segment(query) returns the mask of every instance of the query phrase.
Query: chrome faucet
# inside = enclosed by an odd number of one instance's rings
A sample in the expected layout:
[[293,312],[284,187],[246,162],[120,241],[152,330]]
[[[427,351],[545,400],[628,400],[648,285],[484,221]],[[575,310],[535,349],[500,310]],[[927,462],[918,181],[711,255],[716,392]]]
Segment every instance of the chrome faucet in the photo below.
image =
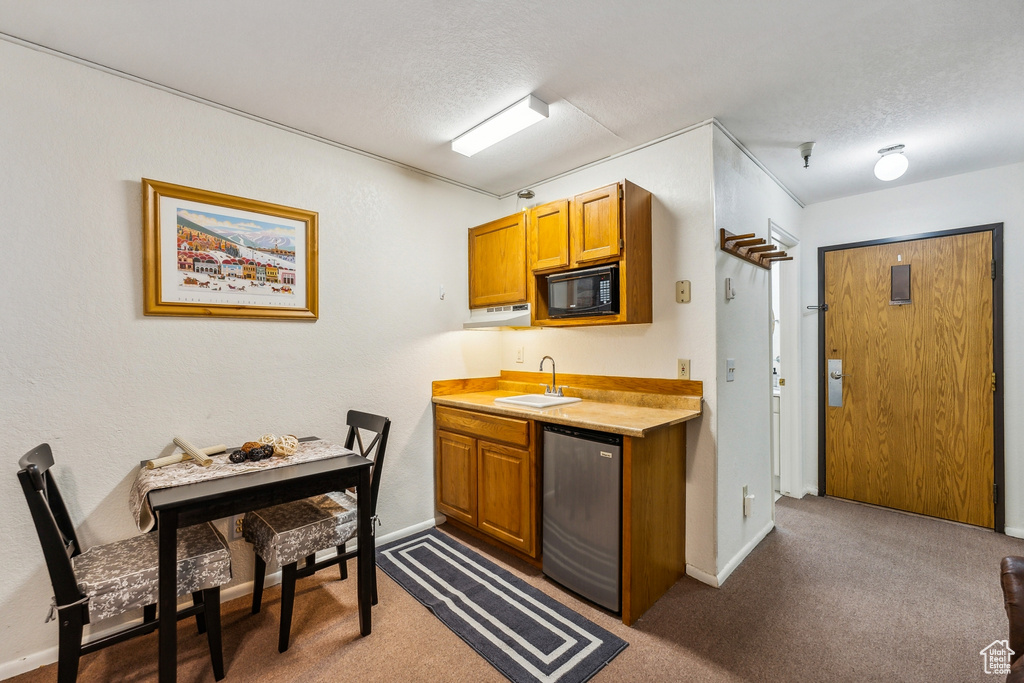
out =
[[550,356],[544,356],[540,362],[539,371],[544,371],[544,360],[551,360],[552,371],[552,383],[550,387],[546,386],[545,395],[554,396],[563,396],[562,388],[557,386],[556,377],[555,360]]

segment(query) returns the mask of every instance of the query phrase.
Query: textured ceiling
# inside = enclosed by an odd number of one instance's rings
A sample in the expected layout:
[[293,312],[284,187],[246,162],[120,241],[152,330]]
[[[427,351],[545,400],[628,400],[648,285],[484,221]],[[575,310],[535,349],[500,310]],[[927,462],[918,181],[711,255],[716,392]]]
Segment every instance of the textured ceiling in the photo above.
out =
[[[328,0],[284,3],[273,0],[177,0],[173,2],[0,0],[1,33],[429,172],[499,196],[715,117],[802,202],[810,203],[1024,160],[1024,3],[1019,0],[860,0],[725,0],[718,2],[589,0],[585,2],[452,0],[362,3]],[[450,139],[531,92],[550,104],[550,118],[469,159],[451,151]],[[900,180],[883,185],[871,175],[878,148],[904,143],[911,170]],[[817,142],[809,169],[804,169],[797,148],[808,139]]]

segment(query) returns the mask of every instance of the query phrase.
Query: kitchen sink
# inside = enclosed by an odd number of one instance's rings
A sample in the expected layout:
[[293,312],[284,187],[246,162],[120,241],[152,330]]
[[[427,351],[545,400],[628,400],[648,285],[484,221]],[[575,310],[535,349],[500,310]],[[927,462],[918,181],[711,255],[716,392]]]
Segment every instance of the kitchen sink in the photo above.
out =
[[533,408],[545,408],[567,404],[582,401],[578,397],[551,396],[544,394],[524,394],[524,395],[496,398],[494,399],[496,403],[504,403]]

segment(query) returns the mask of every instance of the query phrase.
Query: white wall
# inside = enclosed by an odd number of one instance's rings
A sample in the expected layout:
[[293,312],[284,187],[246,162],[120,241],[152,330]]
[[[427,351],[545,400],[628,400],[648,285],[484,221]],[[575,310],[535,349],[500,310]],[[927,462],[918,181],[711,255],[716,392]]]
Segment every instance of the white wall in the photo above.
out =
[[[687,434],[686,561],[703,571],[715,574],[715,429],[716,399],[714,348],[714,252],[711,195],[711,127],[707,125],[533,188],[536,193],[529,206],[572,196],[625,178],[652,192],[653,288],[653,324],[559,329],[550,328],[502,332],[502,369],[536,371],[543,355],[553,356],[559,372],[629,376],[675,378],[677,358],[691,359],[691,379],[704,381],[704,416],[689,423]],[[686,305],[674,302],[675,281],[682,279],[692,281],[692,301]],[[494,216],[507,215],[524,207],[524,202],[513,197],[503,203],[502,211]],[[516,364],[516,349],[521,346],[525,349],[525,363]]]
[[[1018,294],[1024,286],[1024,272],[1018,257],[1024,249],[1024,164],[1016,164],[810,205],[804,211],[804,259],[801,265],[804,305],[818,304],[817,247],[930,232],[1000,222],[1004,223],[1004,379],[1005,401],[1006,525],[1008,534],[1024,537],[1024,454],[1024,425],[1016,418],[1024,407],[1024,385],[1022,381],[1022,363],[1014,351],[1024,347],[1024,317]],[[806,380],[803,393],[804,457],[805,486],[816,492],[818,480],[817,383]],[[803,376],[811,379],[817,375],[817,315],[812,313],[803,318]]]
[[[722,227],[734,234],[754,233],[770,242],[770,219],[796,237],[800,234],[801,207],[745,155],[718,127],[714,127],[714,191],[715,229],[710,238],[715,249],[716,365],[714,376],[718,389],[717,416],[717,550],[716,583],[722,583],[773,526],[773,494],[771,460],[771,394],[770,272],[718,249],[718,232]],[[755,496],[750,517],[743,516],[743,488]],[[726,360],[735,361],[735,380],[726,382]],[[729,301],[725,297],[725,279],[730,278],[735,297]],[[775,264],[775,268],[794,270],[796,261]],[[800,379],[794,375],[787,379],[796,384]]]
[[[42,556],[15,473],[15,459],[41,441],[54,446],[59,481],[84,545],[107,542],[137,534],[127,506],[128,489],[139,461],[168,451],[172,436],[180,434],[199,444],[239,443],[269,431],[343,439],[345,410],[354,407],[389,415],[394,420],[379,508],[385,533],[433,519],[430,383],[433,379],[493,374],[499,366],[498,333],[462,332],[467,284],[465,228],[495,216],[495,199],[38,52],[0,41],[0,234],[6,247],[0,332],[0,433],[4,434],[6,475],[0,478],[0,539],[9,552],[0,553],[0,677],[16,673],[26,657],[46,650],[55,659],[56,623],[43,624],[51,592]],[[320,319],[315,323],[143,317],[141,177],[149,178],[319,211],[320,228]],[[251,550],[240,541],[234,545],[235,583],[251,579]],[[443,283],[449,294],[439,301],[438,286]]]

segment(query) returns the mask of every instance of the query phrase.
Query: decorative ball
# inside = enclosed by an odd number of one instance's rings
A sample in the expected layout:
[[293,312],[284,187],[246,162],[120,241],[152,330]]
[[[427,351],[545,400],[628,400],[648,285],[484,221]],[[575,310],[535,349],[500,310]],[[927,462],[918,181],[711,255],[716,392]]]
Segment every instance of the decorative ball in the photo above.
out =
[[283,435],[275,445],[274,450],[275,454],[282,457],[294,454],[298,447],[298,439],[292,435]]
[[272,450],[272,454],[282,457],[296,453],[298,445],[298,439],[292,435],[286,435],[279,437],[271,432],[263,435],[259,438],[259,442]]
[[241,463],[246,461],[247,457],[245,452],[239,449],[234,451],[229,454],[228,458],[230,462],[237,464]]
[[250,441],[242,445],[241,450],[248,452],[256,448],[260,448],[262,445],[262,443],[257,441]]

